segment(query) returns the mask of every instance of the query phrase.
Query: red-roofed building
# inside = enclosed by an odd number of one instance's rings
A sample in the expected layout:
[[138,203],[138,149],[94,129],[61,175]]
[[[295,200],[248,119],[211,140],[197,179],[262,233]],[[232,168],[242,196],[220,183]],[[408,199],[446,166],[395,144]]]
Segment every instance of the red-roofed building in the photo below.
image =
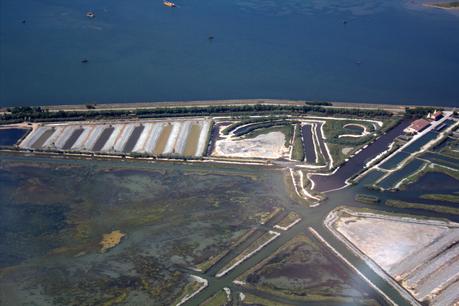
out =
[[418,133],[422,131],[430,125],[430,123],[428,120],[424,119],[418,119],[414,121],[413,121],[410,126],[403,131],[409,134],[414,134]]
[[442,111],[437,111],[433,113],[430,118],[431,119],[436,121],[442,118],[443,116]]

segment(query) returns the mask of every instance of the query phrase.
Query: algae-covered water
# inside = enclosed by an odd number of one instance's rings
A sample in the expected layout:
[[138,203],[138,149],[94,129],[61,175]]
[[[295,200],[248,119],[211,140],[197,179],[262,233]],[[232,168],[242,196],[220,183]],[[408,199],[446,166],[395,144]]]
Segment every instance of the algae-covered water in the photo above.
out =
[[[112,305],[116,304],[137,305],[172,305],[182,298],[192,274],[209,280],[209,286],[188,305],[197,305],[224,287],[240,290],[232,281],[247,270],[270,256],[297,235],[306,232],[311,225],[333,243],[337,241],[321,225],[326,214],[348,197],[345,191],[340,201],[327,201],[319,209],[310,209],[296,198],[285,171],[273,168],[226,165],[56,159],[33,156],[27,157],[0,155],[0,212],[2,219],[0,230],[0,298],[7,305],[35,304],[40,305]],[[232,258],[241,252],[291,210],[298,211],[303,220],[259,252],[223,277],[217,279],[214,274]],[[350,286],[374,302],[385,304],[381,297],[353,272],[344,277],[332,274],[332,278],[340,277],[341,282],[330,284],[326,294],[334,306],[350,292],[341,288]],[[344,254],[371,279],[399,303],[404,304],[398,294],[346,249],[338,245],[339,251]],[[279,217],[268,224],[261,225],[258,217],[274,208],[281,207],[285,210]],[[230,249],[230,253],[206,273],[193,270],[205,264],[210,257],[223,254]],[[120,243],[105,251],[101,243],[109,235],[122,237]],[[344,267],[342,262],[331,261],[326,273],[337,273]],[[233,249],[232,245],[252,229],[256,229],[256,233]],[[288,302],[286,297],[270,294],[270,299]],[[306,304],[318,305],[323,297],[317,296]],[[308,274],[320,273],[303,271],[304,282],[309,283]],[[290,279],[286,284],[294,284],[296,279]],[[292,292],[301,293],[293,285]],[[256,293],[266,297],[266,293]]]
[[[203,166],[165,164],[52,160],[36,158],[25,159],[1,156],[0,161],[0,214],[2,218],[0,225],[0,299],[4,305],[35,304],[42,305],[97,305],[114,303],[168,305],[175,302],[188,280],[189,269],[229,247],[230,241],[256,224],[255,215],[277,205],[287,205],[292,201],[285,190],[283,177],[280,173],[247,167],[242,169],[219,166]],[[126,235],[117,246],[103,253],[100,245],[103,235],[117,230]]]

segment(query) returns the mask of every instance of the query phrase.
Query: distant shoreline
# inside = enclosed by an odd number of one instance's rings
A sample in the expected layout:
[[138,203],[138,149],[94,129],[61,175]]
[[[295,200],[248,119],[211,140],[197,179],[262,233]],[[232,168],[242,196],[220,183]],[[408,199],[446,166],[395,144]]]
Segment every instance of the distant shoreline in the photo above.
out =
[[[244,105],[267,104],[284,105],[301,106],[308,102],[314,102],[316,101],[300,100],[264,99],[236,99],[234,100],[207,100],[185,101],[151,102],[117,103],[109,103],[95,104],[93,103],[64,105],[41,105],[42,108],[45,108],[51,111],[81,111],[104,110],[124,110],[147,109],[151,109],[165,107],[188,107],[203,106],[226,105]],[[406,107],[436,107],[448,110],[454,109],[454,107],[445,106],[415,105],[393,104],[363,103],[326,101],[322,101],[332,103],[332,106],[324,106],[329,107],[371,109],[382,109],[394,112],[404,112]],[[0,112],[6,112],[8,107],[6,106],[0,108]],[[96,107],[94,108],[87,108],[87,104]]]
[[447,10],[459,10],[459,2],[454,1],[452,2],[433,3],[424,3],[423,6],[431,8],[435,8]]

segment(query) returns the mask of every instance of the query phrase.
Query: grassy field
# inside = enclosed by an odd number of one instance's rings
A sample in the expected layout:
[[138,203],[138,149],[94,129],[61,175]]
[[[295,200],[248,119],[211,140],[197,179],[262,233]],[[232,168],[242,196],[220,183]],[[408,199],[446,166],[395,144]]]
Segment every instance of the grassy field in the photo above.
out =
[[373,124],[368,122],[363,121],[343,120],[327,120],[323,128],[323,130],[328,142],[339,144],[350,145],[360,145],[366,143],[371,137],[368,136],[356,138],[347,137],[343,138],[338,138],[338,136],[345,134],[357,134],[351,130],[344,127],[345,125],[350,124],[356,124],[365,126],[369,132],[373,132],[374,130]]

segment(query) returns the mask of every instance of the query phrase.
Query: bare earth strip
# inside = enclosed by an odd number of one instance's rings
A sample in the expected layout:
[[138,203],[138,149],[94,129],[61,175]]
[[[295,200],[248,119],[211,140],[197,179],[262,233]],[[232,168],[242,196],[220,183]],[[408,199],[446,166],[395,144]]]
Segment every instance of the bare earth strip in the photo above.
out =
[[147,141],[149,140],[151,133],[152,130],[155,125],[151,123],[146,123],[145,125],[144,123],[144,128],[137,141],[135,145],[132,150],[132,152],[145,152],[145,146]]
[[459,290],[459,281],[456,281],[438,295],[432,302],[433,305],[455,305],[459,304],[459,298],[458,294]]
[[83,128],[79,128],[75,130],[72,133],[65,143],[62,148],[65,150],[71,149],[72,147],[75,143],[81,136],[85,130]]
[[194,156],[196,152],[200,135],[201,130],[201,126],[198,124],[192,124],[188,137],[186,141],[186,146],[184,150],[184,155],[187,156]]
[[43,143],[42,148],[53,148],[55,147],[55,143],[65,129],[65,126],[58,126],[54,128],[54,133]]
[[189,121],[185,121],[181,126],[175,145],[173,151],[173,153],[181,155],[183,155],[190,130],[191,126],[191,122]]
[[33,131],[21,142],[20,147],[23,148],[32,148],[32,146],[43,134],[47,129],[48,128],[42,127],[38,127],[37,129]]
[[145,128],[145,126],[143,125],[137,125],[133,130],[131,134],[127,140],[122,150],[123,150],[124,153],[131,153],[134,147],[138,141],[140,136],[143,132]]
[[[421,283],[416,286],[415,296],[420,300],[425,301],[436,295],[435,293],[445,288],[449,285],[455,281],[459,279],[459,262],[456,257],[456,261],[451,262],[446,268],[435,271],[426,281]],[[458,293],[457,293],[459,298],[459,291]]]
[[436,256],[439,252],[443,251],[453,245],[459,241],[459,230],[457,229],[455,230],[449,230],[443,233],[443,235],[439,236],[428,245],[424,245],[419,251],[414,252],[412,256],[410,256],[399,262],[388,271],[397,278],[404,278],[407,274],[412,273],[412,271],[423,263],[430,260]]
[[84,130],[81,135],[80,135],[72,146],[71,149],[74,150],[82,150],[84,147],[84,145],[93,132],[95,128],[94,126],[87,126],[89,127],[85,127]]
[[61,134],[57,140],[56,139],[55,146],[56,148],[61,149],[65,146],[64,145],[71,136],[75,130],[76,130],[80,127],[77,125],[72,125],[65,127],[64,131]]
[[416,270],[414,274],[413,272],[406,281],[407,286],[411,287],[415,285],[416,283],[420,283],[429,278],[436,270],[443,269],[448,266],[451,261],[456,259],[459,255],[459,245],[457,244],[453,247],[452,247],[450,252],[444,253],[437,257],[428,265],[423,265]]
[[[92,130],[87,136],[86,140],[82,142],[81,149],[89,151],[93,150],[101,135],[108,126],[106,125],[96,125]],[[102,147],[103,144],[99,146]]]
[[[97,140],[92,148],[93,149],[89,148],[87,149],[98,152],[99,151],[104,147],[114,130],[114,127],[108,127],[104,128],[97,139]],[[92,135],[91,138],[93,137]]]
[[123,131],[122,132],[119,136],[114,146],[114,151],[117,152],[123,152],[123,150],[126,144],[130,137],[136,126],[135,124],[129,124],[125,126]]
[[155,147],[154,150],[154,154],[157,155],[161,154],[163,152],[167,142],[168,142],[169,136],[171,132],[172,128],[172,126],[171,124],[167,124],[162,130]]
[[85,144],[87,140],[93,131],[94,127],[92,126],[86,126],[88,127],[84,127],[82,132],[81,133],[71,145],[72,146],[68,149],[74,150],[78,150],[78,151],[82,149],[84,142]]
[[41,148],[48,138],[55,132],[54,128],[47,128],[45,132],[31,145],[31,147],[37,149],[37,148]]
[[165,147],[162,153],[167,154],[175,153],[174,152],[175,144],[176,144],[180,131],[181,128],[183,124],[182,122],[173,122],[171,131]]
[[204,121],[202,124],[197,147],[195,154],[195,156],[197,156],[199,157],[203,155],[207,145],[206,141],[207,139],[207,135],[209,132],[210,125],[210,121]]
[[101,150],[101,151],[105,152],[109,152],[114,151],[114,147],[116,142],[118,139],[118,137],[121,133],[123,131],[124,125],[114,125],[114,129],[112,133],[110,135],[108,139]]
[[[155,124],[150,133],[149,138],[146,143],[144,150],[144,152],[151,153],[157,152],[156,151],[156,149],[160,147],[160,142],[159,140],[164,131],[166,125],[162,124]],[[164,146],[160,149],[158,149],[159,153],[155,153],[155,154],[159,154],[163,151]],[[167,138],[165,138],[165,141],[167,141]]]

